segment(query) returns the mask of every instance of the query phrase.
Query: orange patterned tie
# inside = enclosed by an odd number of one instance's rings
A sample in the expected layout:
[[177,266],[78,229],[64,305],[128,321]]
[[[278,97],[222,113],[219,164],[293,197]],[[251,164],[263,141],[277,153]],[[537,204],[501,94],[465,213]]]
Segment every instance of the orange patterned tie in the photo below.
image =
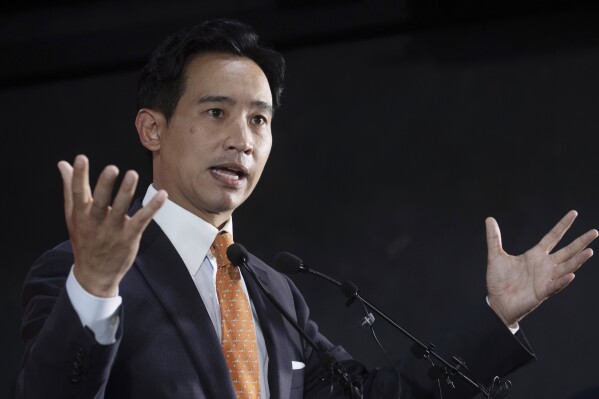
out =
[[241,284],[241,275],[238,267],[232,265],[226,255],[226,248],[233,243],[232,236],[226,232],[221,232],[216,237],[210,249],[217,260],[216,287],[220,307],[222,331],[222,347],[236,394],[238,399],[260,399],[259,366],[256,339],[250,304]]

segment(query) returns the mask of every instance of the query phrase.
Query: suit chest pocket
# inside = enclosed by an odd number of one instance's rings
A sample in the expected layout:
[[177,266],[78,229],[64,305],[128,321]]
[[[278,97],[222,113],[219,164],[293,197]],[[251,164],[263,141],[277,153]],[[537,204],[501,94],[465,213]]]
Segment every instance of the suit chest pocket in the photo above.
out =
[[300,369],[292,370],[291,387],[292,390],[297,389],[302,389],[303,391],[304,383],[304,368]]

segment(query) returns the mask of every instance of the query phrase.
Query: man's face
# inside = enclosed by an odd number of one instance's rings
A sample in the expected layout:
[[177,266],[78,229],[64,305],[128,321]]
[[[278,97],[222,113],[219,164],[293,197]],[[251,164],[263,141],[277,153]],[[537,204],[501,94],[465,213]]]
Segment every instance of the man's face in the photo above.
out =
[[217,227],[226,221],[234,210],[246,200],[256,186],[268,158],[272,143],[271,129],[272,109],[272,96],[267,79],[260,67],[250,59],[221,53],[205,53],[188,62],[185,73],[186,78],[183,93],[169,122],[160,128],[160,150],[154,153],[154,184],[159,188],[166,189],[171,200]]

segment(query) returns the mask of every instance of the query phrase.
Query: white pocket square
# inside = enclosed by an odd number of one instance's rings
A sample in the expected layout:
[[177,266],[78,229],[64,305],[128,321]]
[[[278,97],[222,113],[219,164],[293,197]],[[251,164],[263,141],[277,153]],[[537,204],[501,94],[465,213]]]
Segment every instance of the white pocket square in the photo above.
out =
[[305,364],[303,362],[293,361],[292,362],[292,370],[297,370],[305,368]]

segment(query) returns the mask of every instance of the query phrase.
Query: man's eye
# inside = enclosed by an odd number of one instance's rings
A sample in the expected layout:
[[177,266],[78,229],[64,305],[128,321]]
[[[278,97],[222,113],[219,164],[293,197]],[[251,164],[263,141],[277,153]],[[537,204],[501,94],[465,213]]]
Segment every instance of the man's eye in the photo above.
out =
[[251,120],[252,123],[255,124],[265,124],[267,123],[267,119],[263,116],[261,115],[257,115],[259,116],[254,116]]
[[217,118],[219,118],[223,116],[223,111],[220,109],[211,109],[207,111],[210,116]]

